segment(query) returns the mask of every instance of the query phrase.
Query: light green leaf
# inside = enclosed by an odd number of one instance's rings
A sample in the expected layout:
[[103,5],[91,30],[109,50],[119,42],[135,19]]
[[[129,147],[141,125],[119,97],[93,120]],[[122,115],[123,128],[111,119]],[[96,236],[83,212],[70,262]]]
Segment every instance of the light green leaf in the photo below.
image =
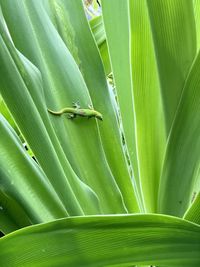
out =
[[22,267],[30,266],[39,267],[50,266],[54,267],[75,266],[130,266],[135,264],[139,264],[143,265],[147,264],[164,266],[168,265],[172,267],[179,266],[181,267],[186,266],[198,267],[200,263],[200,227],[196,225],[177,218],[157,215],[133,215],[129,216],[106,216],[69,218],[31,227],[25,228],[10,234],[0,239],[0,262],[2,267]]
[[[18,135],[0,114],[0,229],[7,235],[0,239],[0,267],[91,266],[141,266],[200,267],[200,237],[199,194],[200,174],[200,52],[193,63],[199,44],[199,5],[196,0],[141,1],[129,0],[102,0],[104,22],[100,16],[92,22],[93,33],[85,14],[82,0],[0,0],[0,61],[0,92],[24,139],[35,155],[37,163],[25,152]],[[65,116],[54,116],[47,111],[48,108],[56,111],[69,106],[78,101],[84,109],[90,104],[103,115],[103,121],[77,116],[75,120],[70,120]],[[108,78],[114,78],[117,95],[113,94],[106,79],[106,66],[98,45],[105,44],[105,39],[108,43],[110,60],[112,71]],[[164,215],[147,214],[145,215],[129,214],[142,211],[159,212],[184,216],[183,219]],[[108,47],[104,46],[106,52],[108,57]],[[43,222],[44,224],[25,226]]]
[[[91,101],[88,91],[82,76],[74,60],[53,26],[46,13],[40,1],[30,1],[21,2],[15,1],[2,2],[2,9],[12,37],[15,43],[19,48],[39,69],[42,75],[44,92],[44,97],[43,101],[40,105],[40,112],[47,130],[52,131],[51,126],[47,117],[47,107],[54,110],[58,110],[67,106],[71,106],[73,101],[80,101],[81,106],[86,107]],[[74,121],[67,120],[65,117],[60,118],[49,115],[58,139],[56,139],[52,132],[50,133],[56,144],[56,149],[64,149],[56,154],[58,156],[68,180],[66,181],[72,188],[73,201],[68,201],[68,205],[75,205],[79,204],[86,214],[97,213],[103,212],[104,213],[122,213],[126,212],[121,194],[108,165],[104,154],[99,136],[96,120],[85,121],[83,117]],[[101,211],[97,208],[95,196],[75,175],[69,164],[63,154],[63,150],[78,177],[93,189],[98,196]],[[63,185],[59,190],[64,198],[69,197]],[[71,211],[71,214],[80,214],[80,207],[76,207],[79,211]],[[109,118],[105,116],[103,126]],[[94,102],[94,107],[101,112],[101,108],[96,107]],[[18,15],[19,17],[16,25],[15,19]],[[23,35],[23,40],[19,37]],[[49,138],[45,138],[46,143]],[[45,102],[48,104],[45,108]],[[103,115],[107,113],[102,111]],[[53,146],[51,144],[48,150]],[[94,199],[89,202],[88,199]],[[38,105],[38,97],[36,103]],[[49,150],[49,154],[53,154]],[[53,175],[52,171],[49,175]],[[36,151],[33,151],[36,156]],[[58,140],[60,144],[57,144]]]
[[[58,1],[50,1],[50,3],[55,12],[58,31],[79,66],[85,80],[94,107],[103,114],[103,123],[98,123],[98,130],[100,135],[102,147],[103,147],[107,162],[111,170],[115,180],[122,194],[124,202],[129,212],[135,212],[139,210],[132,182],[126,161],[122,145],[120,133],[114,109],[109,92],[102,63],[93,37],[84,13],[82,5],[82,1],[66,1],[60,0]],[[96,167],[100,165],[103,159],[96,160],[96,163],[91,163],[92,160],[97,159],[98,153],[94,151],[95,156],[87,155],[88,149],[84,151],[85,159],[91,158],[90,159],[88,170],[91,168],[91,165],[95,167],[95,173],[92,177],[98,175]],[[88,132],[85,138],[85,140],[82,132],[80,141],[84,139],[84,147],[86,146],[85,142],[91,134],[91,129],[89,134]],[[78,99],[83,97],[83,87],[77,95],[79,95]],[[101,173],[100,177],[95,180],[102,181],[103,174]],[[109,174],[107,174],[105,179],[108,181]],[[72,92],[72,86],[67,89]],[[95,144],[89,151],[94,150]],[[76,158],[76,164],[80,166],[80,162],[78,163]],[[86,162],[82,168],[86,169]],[[87,177],[91,176],[87,171]],[[95,188],[95,192],[101,197],[98,193]],[[94,139],[90,138],[90,143]],[[73,134],[73,140],[75,138]],[[104,163],[104,169],[106,168]]]
[[196,27],[197,43],[197,52],[200,48],[200,30],[199,32],[200,26],[200,4],[199,0],[193,0],[194,11],[195,21]]
[[199,53],[192,67],[186,82],[183,93],[170,134],[167,147],[163,168],[159,198],[159,210],[160,212],[174,215],[183,216],[190,203],[193,191],[193,187],[195,183],[198,172],[196,171],[199,167],[200,157],[199,151],[200,151],[200,77],[200,53]]
[[[73,172],[62,151],[49,120],[44,100],[41,77],[37,69],[15,49],[7,37],[2,26],[1,29],[1,33],[4,39],[1,38],[0,44],[1,70],[2,77],[0,87],[2,95],[14,118],[30,146],[48,178],[59,196],[67,208],[73,214],[82,214],[82,210],[71,188],[71,186],[66,178],[61,161],[68,171],[67,174],[75,192],[79,192],[79,198],[83,203],[87,203],[90,192],[80,181]],[[90,211],[90,203],[84,207]],[[59,176],[59,182],[54,178]],[[15,91],[11,89],[15,87]],[[69,201],[69,199],[73,199],[73,201]],[[58,159],[59,155],[60,162]],[[93,206],[92,201],[91,204]]]
[[102,18],[102,16],[98,16],[89,21],[91,29],[93,33],[94,37],[99,49],[101,56],[102,61],[104,66],[104,68],[106,75],[109,75],[112,71],[111,67],[110,62],[109,56],[108,49],[105,32],[103,23]]
[[13,223],[20,226],[25,226],[31,223],[37,223],[46,222],[58,218],[66,217],[68,215],[65,209],[51,185],[43,172],[33,159],[28,156],[16,133],[13,133],[5,119],[0,114],[0,167],[1,165],[0,174],[0,218],[2,213],[4,219],[5,216],[5,224],[1,219],[0,227],[3,231],[8,232],[8,227],[6,217],[10,217],[13,218]]
[[117,96],[119,103],[121,114],[121,118],[123,126],[125,138],[127,145],[130,158],[137,187],[140,197],[140,204],[142,207],[142,195],[140,187],[140,183],[138,173],[138,167],[135,136],[135,124],[133,98],[133,94],[131,84],[130,60],[129,57],[129,43],[128,14],[127,1],[122,1],[102,1],[102,5],[103,17],[107,39],[114,80],[117,92]]
[[106,41],[106,36],[103,23],[102,16],[99,16],[89,21],[89,23],[91,27],[91,29],[95,38],[95,40],[98,46],[99,46]]
[[139,176],[142,187],[144,202],[147,212],[157,212],[157,204],[158,190],[160,179],[161,168],[166,141],[165,132],[165,126],[158,74],[157,73],[157,68],[151,30],[148,15],[148,10],[145,1],[133,1],[129,1],[130,25],[130,42],[131,48],[130,55],[132,86],[134,101],[135,118],[136,140],[137,153],[138,157]]
[[196,32],[194,14],[193,5],[193,1],[183,0],[172,0],[164,1],[157,0],[153,1],[145,1],[147,2],[151,24],[156,55],[156,59],[158,64],[158,70],[162,92],[164,108],[167,134],[169,133],[180,98],[187,75],[196,54]]

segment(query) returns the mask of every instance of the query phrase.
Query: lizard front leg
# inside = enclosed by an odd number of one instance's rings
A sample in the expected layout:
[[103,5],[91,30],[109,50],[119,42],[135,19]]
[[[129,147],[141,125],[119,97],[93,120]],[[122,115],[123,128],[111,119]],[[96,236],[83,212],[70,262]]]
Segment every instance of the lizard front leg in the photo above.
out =
[[72,104],[74,108],[79,109],[80,109],[80,105],[78,101],[77,102],[73,102]]
[[67,118],[70,119],[75,119],[76,118],[76,114],[69,113],[68,115],[67,113]]
[[93,104],[88,104],[88,108],[92,110],[94,109],[92,105]]

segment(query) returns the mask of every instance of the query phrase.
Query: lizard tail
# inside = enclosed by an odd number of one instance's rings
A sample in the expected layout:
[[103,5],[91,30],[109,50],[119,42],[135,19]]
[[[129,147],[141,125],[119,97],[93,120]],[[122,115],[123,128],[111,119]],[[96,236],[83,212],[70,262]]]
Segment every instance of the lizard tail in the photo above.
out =
[[54,115],[61,115],[62,114],[59,110],[58,112],[50,110],[51,109],[47,109],[49,113],[50,113]]

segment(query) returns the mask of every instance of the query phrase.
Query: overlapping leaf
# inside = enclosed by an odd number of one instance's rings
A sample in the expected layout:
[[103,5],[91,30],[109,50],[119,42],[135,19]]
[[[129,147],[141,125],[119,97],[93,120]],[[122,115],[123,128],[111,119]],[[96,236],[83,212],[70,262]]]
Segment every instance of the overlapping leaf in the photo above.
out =
[[[43,81],[44,95],[43,101],[39,110],[43,117],[43,123],[49,122],[49,118],[47,118],[47,107],[54,109],[59,109],[65,106],[70,106],[73,101],[79,100],[81,105],[86,107],[91,101],[88,91],[82,76],[79,70],[67,48],[62,41],[45,12],[41,2],[32,1],[18,2],[2,2],[2,8],[12,36],[15,43],[20,49],[41,71]],[[117,185],[106,161],[100,141],[96,122],[94,120],[86,121],[82,119],[75,122],[64,119],[51,116],[51,122],[52,122],[58,138],[55,142],[60,141],[56,145],[60,150],[58,156],[71,187],[73,187],[73,192],[79,200],[70,201],[70,206],[74,202],[79,201],[82,209],[87,209],[88,205],[94,205],[92,200],[87,203],[84,190],[88,190],[75,175],[65,157],[67,157],[76,173],[86,183],[98,194],[102,211],[106,213],[121,213],[126,212],[126,208],[124,207],[122,197]],[[94,213],[94,209],[89,208],[85,212]],[[16,27],[15,19],[17,15],[20,17]],[[6,90],[6,92],[11,98],[12,91]],[[63,191],[62,196],[64,196],[65,187],[61,187]],[[19,33],[24,36],[23,41]],[[48,102],[46,108],[44,101]],[[105,116],[104,124],[108,118]],[[49,157],[53,152],[48,152]],[[112,198],[114,194],[117,198]],[[43,137],[45,142],[47,138]],[[35,103],[38,105],[39,100]],[[65,156],[63,155],[64,150]]]
[[131,266],[134,264],[147,264],[164,266],[168,265],[173,266],[187,266],[198,267],[200,263],[200,227],[196,225],[180,219],[165,216],[153,215],[137,215],[135,216],[102,216],[69,218],[23,229],[9,235],[0,240],[0,250],[1,252],[0,263],[2,267],[50,266],[54,267],[75,266]]
[[[99,123],[98,127],[102,144],[107,161],[117,184],[122,194],[124,202],[128,211],[132,212],[139,211],[134,189],[127,166],[124,152],[122,146],[120,133],[114,110],[109,92],[102,63],[93,37],[84,13],[81,1],[66,1],[60,0],[58,1],[48,1],[53,11],[52,20],[55,23],[59,33],[76,61],[83,75],[94,106],[97,110],[101,111],[103,115],[103,123]],[[90,160],[90,165],[98,165],[101,163],[92,163]],[[71,86],[68,90],[72,90]],[[97,169],[95,172],[97,177]],[[87,173],[87,177],[89,177],[89,173]],[[86,165],[84,163],[84,170]]]
[[[12,231],[14,229],[11,225],[15,223],[19,228],[27,225],[31,223],[39,223],[53,220],[53,219],[65,217],[68,215],[59,198],[43,172],[33,159],[29,157],[16,134],[12,130],[3,117],[0,114],[0,167],[1,165],[0,172],[0,217],[1,218],[0,229],[4,232]],[[10,223],[5,219],[11,217]]]
[[198,173],[197,171],[199,167],[200,157],[199,151],[200,147],[200,119],[199,121],[200,113],[200,53],[199,53],[192,67],[184,88],[183,94],[179,106],[168,141],[161,180],[159,200],[159,210],[160,212],[174,215],[183,216],[190,203],[193,191],[193,187]]
[[[198,1],[177,0],[173,1],[102,0],[103,8],[103,26],[101,16],[91,22],[93,33],[85,16],[81,0],[72,1],[68,0],[0,0],[3,14],[0,13],[0,91],[21,132],[37,158],[38,165],[26,154],[17,135],[2,116],[0,120],[0,227],[6,234],[24,226],[47,221],[62,217],[76,215],[137,212],[143,210],[184,216],[184,219],[158,215],[147,215],[95,216],[67,218],[49,223],[29,227],[10,234],[0,240],[0,266],[119,266],[146,265],[171,266],[189,266],[198,267],[200,263],[199,197],[200,105],[200,55],[193,61],[199,48],[199,6]],[[48,114],[47,108],[57,110],[70,105],[78,100],[83,108],[90,104],[103,114],[104,122],[80,118],[70,121],[64,116],[58,117]],[[108,43],[110,59],[119,103],[120,125],[118,122],[115,109],[116,105],[109,92],[105,74],[111,71],[110,66],[106,67],[103,53],[99,54],[98,45],[105,41],[105,32]],[[121,121],[133,174],[132,178],[126,160],[120,128]]]

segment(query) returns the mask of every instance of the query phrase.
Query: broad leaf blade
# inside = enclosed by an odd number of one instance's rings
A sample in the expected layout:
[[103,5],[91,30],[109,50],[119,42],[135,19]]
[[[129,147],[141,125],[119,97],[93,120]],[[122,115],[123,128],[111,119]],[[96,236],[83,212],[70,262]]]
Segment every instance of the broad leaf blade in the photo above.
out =
[[[2,38],[1,62],[3,67],[2,68],[1,91],[3,96],[22,132],[28,142],[51,183],[67,207],[73,213],[82,214],[82,211],[76,197],[75,198],[74,191],[78,197],[79,195],[79,200],[84,207],[84,211],[88,214],[95,213],[99,210],[98,207],[97,200],[94,194],[87,186],[83,184],[75,174],[67,161],[50,122],[45,105],[44,96],[42,93],[42,81],[37,69],[26,59],[19,53],[15,49],[5,35],[2,29],[2,34],[6,43],[7,48],[4,43]],[[59,182],[54,178],[59,176]],[[13,92],[12,88],[16,88]],[[73,201],[69,201],[72,197]],[[68,180],[67,180],[65,175],[67,175]],[[90,199],[94,201],[87,201]]]
[[108,45],[113,74],[117,93],[121,115],[121,119],[124,131],[125,138],[133,170],[134,177],[140,197],[140,203],[142,207],[142,195],[140,185],[138,170],[138,166],[135,135],[135,121],[132,86],[131,85],[131,75],[129,53],[129,31],[128,12],[127,1],[114,1],[102,1],[103,20],[104,22]]
[[[129,212],[134,212],[139,210],[133,186],[126,162],[124,152],[122,146],[121,138],[115,113],[111,100],[101,60],[93,37],[84,13],[82,5],[82,1],[66,1],[61,0],[57,1],[49,1],[54,11],[54,15],[57,19],[57,27],[60,34],[80,68],[88,88],[91,98],[93,104],[96,109],[102,112],[103,116],[103,123],[98,123],[98,128],[101,140],[102,147],[103,147],[107,162],[111,170],[115,180],[122,194],[124,202]],[[85,159],[90,158],[90,163],[94,166],[101,164],[101,160],[97,160],[98,163],[92,163],[93,157],[88,155]],[[102,180],[102,175],[98,179]],[[108,173],[106,179],[108,182]],[[72,88],[68,88],[68,90],[72,90]],[[66,28],[68,33],[66,35]],[[97,158],[98,154],[96,154],[96,160]],[[106,167],[104,164],[104,170]]]
[[157,212],[157,204],[158,190],[160,179],[161,168],[166,141],[165,132],[165,123],[163,113],[163,109],[156,61],[152,36],[148,14],[147,6],[145,1],[136,1],[129,1],[130,23],[130,54],[132,87],[134,98],[136,141],[138,160],[139,172],[139,176],[142,188],[145,205],[147,212]]
[[112,216],[82,217],[70,218],[56,221],[46,224],[25,228],[0,239],[0,261],[2,267],[35,266],[43,267],[48,266],[56,267],[73,266],[130,266],[134,264],[146,265],[147,264],[164,266],[168,265],[181,267],[186,266],[198,267],[200,263],[200,227],[196,225],[180,219],[165,216],[155,215],[132,215],[130,216]]
[[151,23],[158,67],[158,71],[160,80],[163,99],[167,134],[169,133],[180,98],[187,75],[196,54],[196,32],[193,6],[193,2],[185,0],[163,1],[156,0],[154,1],[146,1],[148,6],[149,16]]
[[[12,36],[16,45],[20,48],[23,53],[37,65],[41,72],[44,83],[44,91],[45,99],[43,102],[43,109],[39,109],[41,114],[46,117],[47,108],[58,110],[66,106],[71,106],[73,101],[80,100],[82,105],[86,107],[88,103],[92,103],[82,76],[74,60],[53,26],[44,9],[41,2],[32,1],[18,2],[7,2],[2,2],[2,9],[5,14],[6,20]],[[88,121],[81,118],[74,121],[67,120],[66,118],[60,118],[49,115],[62,148],[77,174],[85,182],[97,193],[100,202],[101,210],[106,213],[122,213],[126,212],[121,194],[109,168],[106,161],[99,137],[97,126],[95,120]],[[61,151],[60,150],[58,156],[71,187],[76,195],[76,200],[69,202],[70,206],[76,203],[77,199],[85,213],[90,214],[95,212],[96,202],[94,194],[76,177]],[[16,28],[15,19],[17,13],[19,17]],[[87,197],[94,200],[87,203]],[[96,214],[101,212],[96,207]],[[47,107],[45,108],[44,102],[46,99]],[[42,120],[45,125],[46,119]],[[117,195],[115,199],[111,196]],[[22,41],[21,35],[24,36]],[[63,197],[66,194],[62,193]],[[49,132],[50,125],[48,125]],[[89,205],[89,212],[87,206]]]
[[200,113],[200,53],[199,53],[192,67],[185,85],[183,93],[169,137],[163,168],[159,198],[159,210],[160,212],[174,215],[183,216],[190,203],[193,191],[193,188],[198,172],[196,171],[199,167],[200,156],[199,152],[200,148],[200,119],[199,121]]
[[[20,225],[28,222],[37,223],[46,222],[58,218],[66,217],[68,215],[63,205],[52,187],[49,183],[47,178],[39,166],[26,152],[16,134],[11,131],[10,127],[1,114],[0,117],[0,140],[1,138],[0,147],[0,186],[1,194],[0,205],[1,207],[0,212],[7,211],[9,218],[9,214],[14,217],[16,222]],[[1,220],[1,229],[7,228]],[[17,208],[15,211],[11,205],[12,202]],[[19,217],[22,213],[26,213],[24,217]]]

